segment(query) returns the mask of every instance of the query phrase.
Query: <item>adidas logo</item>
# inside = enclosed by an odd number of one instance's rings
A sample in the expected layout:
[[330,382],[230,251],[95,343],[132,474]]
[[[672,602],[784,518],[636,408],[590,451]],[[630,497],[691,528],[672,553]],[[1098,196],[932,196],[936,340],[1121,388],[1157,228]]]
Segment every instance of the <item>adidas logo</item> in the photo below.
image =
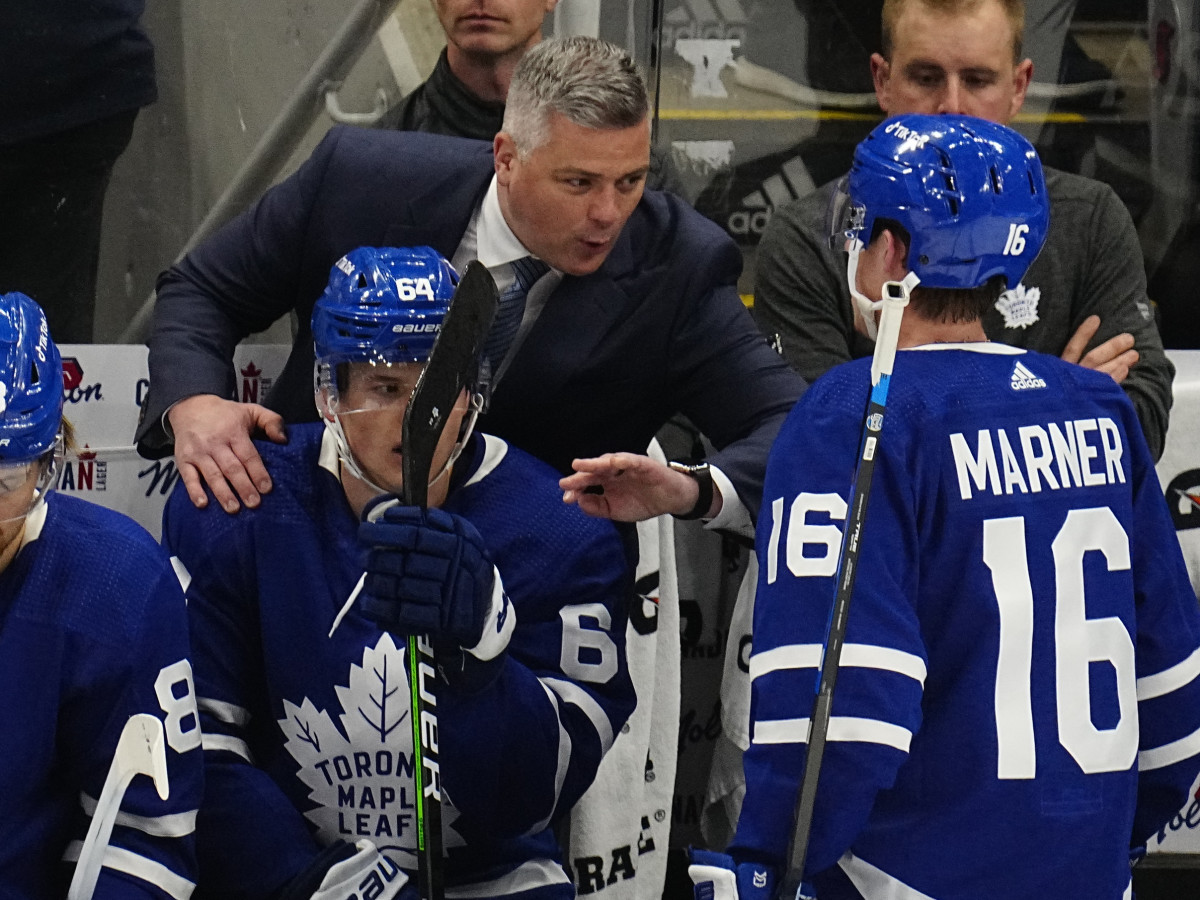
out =
[[1022,390],[1043,388],[1047,387],[1046,382],[1032,372],[1020,362],[1016,362],[1011,377],[1011,388],[1014,390]]
[[748,16],[740,0],[722,0],[714,4],[704,0],[684,0],[663,16],[663,34],[662,47],[673,47],[677,39],[746,40]]

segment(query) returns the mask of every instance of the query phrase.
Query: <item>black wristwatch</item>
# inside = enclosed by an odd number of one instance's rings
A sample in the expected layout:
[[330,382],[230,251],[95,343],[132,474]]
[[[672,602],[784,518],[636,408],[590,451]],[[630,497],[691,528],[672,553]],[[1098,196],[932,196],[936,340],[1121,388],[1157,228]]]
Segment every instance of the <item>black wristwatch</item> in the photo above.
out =
[[714,491],[713,481],[709,464],[705,461],[693,459],[670,460],[667,464],[671,469],[692,477],[697,483],[699,488],[699,493],[695,506],[685,514],[675,514],[675,518],[682,520],[695,520],[705,516],[712,504]]

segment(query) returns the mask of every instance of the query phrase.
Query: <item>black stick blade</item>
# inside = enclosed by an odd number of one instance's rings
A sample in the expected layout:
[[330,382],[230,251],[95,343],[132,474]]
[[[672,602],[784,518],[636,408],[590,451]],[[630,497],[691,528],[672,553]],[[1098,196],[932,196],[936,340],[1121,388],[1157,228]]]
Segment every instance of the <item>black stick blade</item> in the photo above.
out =
[[474,261],[468,265],[452,299],[450,307],[406,411],[403,424],[403,491],[405,504],[425,507],[428,493],[428,482],[434,454],[449,415],[470,374],[474,371],[496,312],[498,293],[491,275],[481,263]]

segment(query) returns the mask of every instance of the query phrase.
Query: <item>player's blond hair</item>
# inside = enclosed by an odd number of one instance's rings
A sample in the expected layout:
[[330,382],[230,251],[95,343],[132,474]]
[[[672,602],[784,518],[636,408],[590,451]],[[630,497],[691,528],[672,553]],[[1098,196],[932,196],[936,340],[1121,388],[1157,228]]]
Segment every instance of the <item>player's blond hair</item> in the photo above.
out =
[[1000,4],[1011,27],[1013,35],[1013,59],[1014,65],[1021,61],[1025,7],[1024,0],[884,0],[882,11],[882,54],[885,59],[891,60],[896,28],[903,11],[908,4],[917,3],[929,10],[945,16],[954,16],[973,13],[986,4],[995,2]]

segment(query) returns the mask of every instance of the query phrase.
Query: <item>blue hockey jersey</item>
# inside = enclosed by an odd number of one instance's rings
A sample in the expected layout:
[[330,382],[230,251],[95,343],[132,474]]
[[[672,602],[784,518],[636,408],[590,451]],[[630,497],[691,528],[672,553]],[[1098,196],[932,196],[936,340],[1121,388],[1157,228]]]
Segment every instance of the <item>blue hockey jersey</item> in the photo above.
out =
[[[164,517],[164,540],[191,575],[188,595],[205,752],[207,789],[198,836],[203,885],[245,897],[265,896],[305,868],[324,844],[368,838],[414,873],[416,832],[405,647],[352,607],[330,637],[331,624],[364,572],[356,537],[358,522],[344,496],[332,443],[319,423],[291,427],[287,446],[260,445],[275,486],[259,507],[228,516],[214,503],[198,511],[181,490],[172,496]],[[445,509],[469,519],[481,533],[511,601],[517,622],[498,678],[475,694],[438,684],[438,735],[447,896],[545,898],[574,896],[549,825],[565,813],[591,782],[602,757],[635,705],[624,653],[626,599],[633,588],[616,528],[562,503],[556,476],[542,463],[494,438],[476,435],[455,466]]]
[[[1112,900],[1130,895],[1129,853],[1183,805],[1200,763],[1200,613],[1134,409],[1110,377],[1042,355],[995,344],[929,345],[898,353],[883,425],[816,805],[807,868],[822,900],[887,898],[983,900],[1042,897]],[[738,858],[785,866],[821,651],[835,590],[835,573],[869,385],[869,358],[839,367],[815,383],[789,417],[771,454],[757,538],[760,570],[753,631],[752,743],[744,758],[747,792],[732,852]]]
[[34,900],[65,896],[76,859],[102,789],[122,729],[130,716],[149,712],[164,721],[170,797],[161,800],[149,776],[135,775],[124,795],[94,895],[99,900],[189,897],[195,882],[194,831],[202,789],[200,735],[189,661],[183,593],[167,558],[150,535],[125,516],[72,497],[53,493],[27,516],[23,546],[0,576],[0,815],[0,897]]

